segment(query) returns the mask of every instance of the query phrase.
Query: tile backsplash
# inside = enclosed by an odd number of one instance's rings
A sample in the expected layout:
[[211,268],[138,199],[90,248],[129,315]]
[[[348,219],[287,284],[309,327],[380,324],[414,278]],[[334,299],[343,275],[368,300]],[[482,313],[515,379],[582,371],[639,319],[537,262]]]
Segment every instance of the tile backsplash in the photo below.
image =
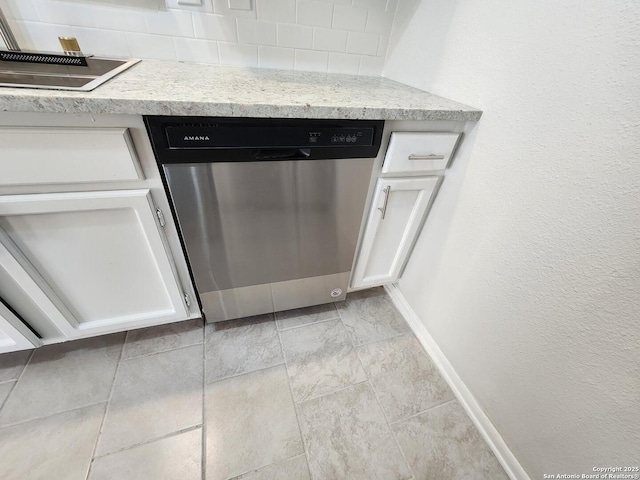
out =
[[398,0],[129,0],[0,0],[0,4],[22,48],[60,52],[57,36],[76,36],[84,53],[104,56],[175,60],[182,61],[364,75],[381,75]]

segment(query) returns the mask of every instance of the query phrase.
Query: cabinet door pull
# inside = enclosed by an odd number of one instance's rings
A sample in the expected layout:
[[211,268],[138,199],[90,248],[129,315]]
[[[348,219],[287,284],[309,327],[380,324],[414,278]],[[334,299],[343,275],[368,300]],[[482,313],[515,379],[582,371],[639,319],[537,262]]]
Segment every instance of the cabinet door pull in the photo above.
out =
[[390,185],[387,185],[384,189],[383,191],[385,195],[384,200],[383,206],[378,208],[378,210],[382,212],[382,219],[384,219],[386,214],[387,207],[389,195],[391,187]]
[[445,156],[443,155],[427,154],[429,155],[416,155],[412,154],[408,156],[409,161],[410,160],[441,160],[445,159]]

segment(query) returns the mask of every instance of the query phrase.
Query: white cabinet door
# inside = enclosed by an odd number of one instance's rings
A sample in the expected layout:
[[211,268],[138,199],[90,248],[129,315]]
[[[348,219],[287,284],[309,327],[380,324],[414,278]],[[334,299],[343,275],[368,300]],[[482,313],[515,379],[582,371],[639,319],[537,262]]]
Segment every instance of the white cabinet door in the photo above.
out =
[[21,322],[10,308],[0,298],[0,353],[5,353],[13,351],[29,349],[33,348],[41,344],[35,335],[25,326]]
[[92,335],[188,318],[183,295],[162,237],[148,189],[116,191],[0,196],[0,248],[0,265],[67,338]]
[[378,286],[396,281],[418,234],[433,195],[442,177],[430,177],[379,179],[377,183],[353,276],[352,288]]

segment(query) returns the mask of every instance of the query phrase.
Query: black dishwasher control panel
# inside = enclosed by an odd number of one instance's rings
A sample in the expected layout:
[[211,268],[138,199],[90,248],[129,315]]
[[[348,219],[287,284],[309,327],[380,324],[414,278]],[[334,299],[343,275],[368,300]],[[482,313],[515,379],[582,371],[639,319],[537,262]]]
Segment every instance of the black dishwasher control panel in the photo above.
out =
[[374,128],[327,128],[317,127],[313,128],[291,127],[249,127],[243,128],[224,126],[199,127],[179,126],[168,125],[165,130],[167,144],[169,148],[189,149],[194,148],[266,148],[275,147],[279,148],[288,147],[301,148],[313,146],[322,147],[341,145],[346,146],[372,146],[374,137]]
[[340,120],[282,119],[191,117],[146,116],[145,122],[159,163],[190,163],[232,161],[259,161],[269,159],[284,158],[306,160],[348,158],[376,158],[381,143],[384,121],[372,120]]

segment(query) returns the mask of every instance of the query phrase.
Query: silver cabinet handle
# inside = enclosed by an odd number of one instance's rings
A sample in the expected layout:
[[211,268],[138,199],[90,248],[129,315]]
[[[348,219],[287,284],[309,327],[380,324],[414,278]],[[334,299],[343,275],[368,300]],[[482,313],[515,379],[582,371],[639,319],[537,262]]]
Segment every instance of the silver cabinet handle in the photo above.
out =
[[409,161],[410,160],[441,160],[445,159],[445,156],[443,155],[427,154],[429,155],[416,155],[412,154],[408,156]]
[[377,209],[382,212],[382,219],[384,219],[386,214],[387,207],[391,186],[389,185],[384,188],[383,193],[384,191],[385,197],[383,207]]

